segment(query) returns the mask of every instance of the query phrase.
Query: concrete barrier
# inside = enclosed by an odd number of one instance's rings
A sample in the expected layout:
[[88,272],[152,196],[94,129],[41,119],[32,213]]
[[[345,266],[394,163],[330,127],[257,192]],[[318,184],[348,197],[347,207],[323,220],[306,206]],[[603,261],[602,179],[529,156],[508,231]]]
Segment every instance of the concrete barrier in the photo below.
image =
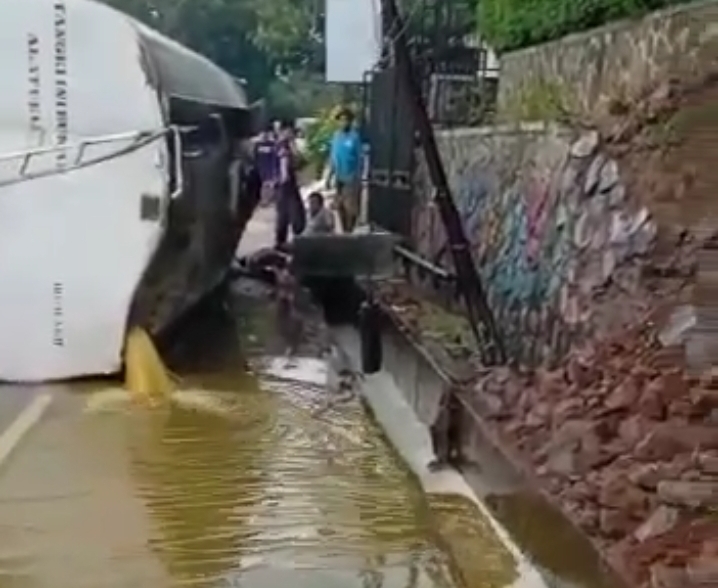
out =
[[[428,428],[435,419],[442,395],[449,385],[449,377],[410,337],[391,324],[383,333],[383,369],[378,374],[366,376],[362,389],[363,397],[387,436],[416,476],[428,496],[459,496],[474,502],[480,515],[487,521],[496,538],[513,557],[516,571],[514,586],[562,588],[620,588],[626,585],[607,564],[595,547],[532,482],[486,427],[464,409],[462,416],[462,446],[472,465],[460,472],[450,469],[434,473],[427,466],[434,457]],[[361,370],[359,334],[351,327],[334,327],[334,339],[351,359],[354,370]]]
[[[513,580],[510,585],[517,588],[545,588],[546,584],[537,570],[529,561],[475,493],[460,473],[452,469],[433,471],[427,466],[434,458],[428,427],[417,416],[417,412],[430,412],[437,407],[442,384],[438,376],[407,353],[408,349],[389,344],[385,348],[388,354],[385,358],[387,369],[365,378],[362,387],[363,397],[392,444],[417,478],[429,498],[440,495],[461,497],[473,503],[493,536],[489,539],[507,551],[513,560],[514,568]],[[360,357],[358,337],[351,327],[335,328],[335,339],[352,360],[354,369],[358,369]],[[463,568],[462,561],[457,561],[459,569]],[[442,526],[440,520],[436,526],[441,530]],[[447,544],[451,544],[451,538],[445,538]]]

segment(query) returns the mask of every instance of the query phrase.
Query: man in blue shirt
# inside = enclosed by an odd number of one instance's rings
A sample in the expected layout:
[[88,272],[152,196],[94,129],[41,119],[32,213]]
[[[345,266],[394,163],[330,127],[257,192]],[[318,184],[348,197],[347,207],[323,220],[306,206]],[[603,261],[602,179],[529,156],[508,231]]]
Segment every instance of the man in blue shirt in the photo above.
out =
[[336,183],[336,201],[342,232],[351,233],[354,229],[359,213],[361,200],[362,144],[358,131],[354,128],[354,118],[352,112],[348,109],[343,109],[339,114],[341,128],[336,131],[332,139],[330,149],[330,168],[326,186],[330,187],[333,178]]

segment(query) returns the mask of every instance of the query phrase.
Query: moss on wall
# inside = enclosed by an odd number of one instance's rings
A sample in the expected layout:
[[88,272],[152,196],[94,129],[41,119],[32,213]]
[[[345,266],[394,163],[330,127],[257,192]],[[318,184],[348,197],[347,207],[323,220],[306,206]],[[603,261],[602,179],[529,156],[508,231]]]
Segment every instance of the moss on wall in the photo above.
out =
[[538,80],[525,86],[515,94],[501,115],[501,120],[505,122],[513,122],[547,120],[556,121],[568,120],[572,118],[572,114],[576,111],[576,98],[572,91],[559,81]]

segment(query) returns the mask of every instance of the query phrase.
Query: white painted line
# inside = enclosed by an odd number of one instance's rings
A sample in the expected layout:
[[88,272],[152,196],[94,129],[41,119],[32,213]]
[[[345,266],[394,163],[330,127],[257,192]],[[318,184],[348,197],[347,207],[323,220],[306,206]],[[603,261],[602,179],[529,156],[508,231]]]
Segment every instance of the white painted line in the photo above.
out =
[[52,401],[52,396],[49,394],[44,394],[34,398],[20,413],[17,417],[0,435],[0,467],[7,460],[27,433],[39,422]]

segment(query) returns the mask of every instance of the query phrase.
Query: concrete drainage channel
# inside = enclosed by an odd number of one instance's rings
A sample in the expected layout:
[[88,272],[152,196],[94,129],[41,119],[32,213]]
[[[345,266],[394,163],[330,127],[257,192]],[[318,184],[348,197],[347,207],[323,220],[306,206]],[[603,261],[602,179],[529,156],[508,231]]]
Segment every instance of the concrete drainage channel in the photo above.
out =
[[[558,588],[618,588],[627,585],[606,563],[592,544],[539,489],[476,415],[463,410],[461,443],[469,464],[460,472],[455,470],[431,471],[427,466],[434,457],[428,425],[432,422],[442,393],[448,385],[448,378],[420,345],[385,312],[385,326],[382,332],[383,361],[380,373],[366,376],[361,384],[363,399],[390,441],[416,476],[426,494],[428,505],[442,540],[454,557],[459,571],[467,586],[501,585]],[[354,326],[346,324],[346,318],[356,312],[359,295],[332,297],[332,303],[340,308],[329,308],[325,301],[325,315],[331,327],[334,341],[351,361],[353,369],[360,371],[361,355],[359,335]],[[457,518],[465,522],[469,516],[484,533],[496,539],[490,546],[468,538],[465,532],[457,532],[451,521]]]
[[[431,421],[446,382],[440,371],[413,341],[389,320],[383,332],[383,370],[366,377],[361,384],[362,398],[389,441],[419,482],[426,496],[426,508],[438,541],[452,557],[456,574],[466,588],[531,588],[552,587],[619,588],[622,584],[602,566],[595,550],[521,475],[518,470],[494,444],[471,415],[463,414],[466,424],[463,446],[473,465],[460,472],[449,470],[434,472],[427,467],[434,456],[427,425]],[[356,312],[361,296],[346,283],[330,289],[336,308],[324,308],[335,341],[356,371],[360,365],[359,339],[354,328],[346,324]],[[0,466],[25,433],[39,420],[50,401],[50,396],[40,394],[8,430],[0,443]]]
[[[427,496],[427,503],[442,541],[454,557],[457,570],[467,586],[487,584],[537,588],[545,586],[542,578],[505,531],[475,494],[461,474],[454,470],[431,472],[427,466],[434,457],[427,427],[418,419],[415,411],[389,370],[367,376],[362,383],[362,393],[364,400],[392,444],[417,478]],[[355,368],[359,367],[360,355],[357,333],[350,327],[334,327],[335,340],[355,363]],[[462,517],[465,526],[469,517],[476,519],[477,533],[456,530],[449,519],[456,516]],[[473,553],[471,535],[479,536],[483,534],[484,538],[474,544],[476,549],[483,548],[481,553]],[[488,576],[494,577],[487,582]]]

